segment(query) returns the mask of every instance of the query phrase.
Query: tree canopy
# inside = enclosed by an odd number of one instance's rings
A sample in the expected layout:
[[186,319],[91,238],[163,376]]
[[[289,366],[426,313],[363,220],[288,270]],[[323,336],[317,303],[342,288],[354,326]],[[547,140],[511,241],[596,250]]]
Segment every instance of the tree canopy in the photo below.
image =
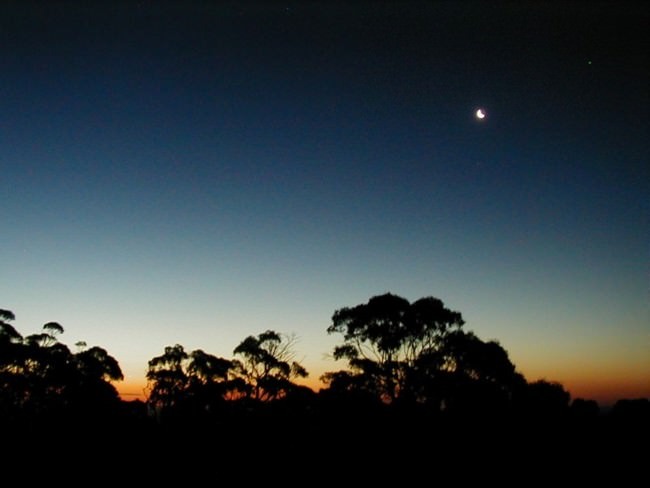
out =
[[332,390],[343,392],[362,391],[386,403],[405,402],[430,404],[438,409],[460,404],[461,398],[471,391],[490,389],[507,395],[520,378],[506,352],[496,341],[484,342],[473,334],[462,330],[464,321],[460,312],[449,310],[439,298],[425,297],[412,302],[390,293],[370,298],[367,303],[335,310],[328,333],[340,333],[343,337],[343,343],[334,349],[334,359],[347,359],[349,370],[327,373],[322,377]]
[[162,355],[150,359],[147,374],[149,382],[149,405],[163,415],[177,414],[184,411],[205,412],[219,410],[227,400],[248,400],[258,402],[267,402],[283,398],[296,388],[293,379],[307,376],[307,372],[294,358],[295,354],[293,350],[294,338],[290,336],[284,336],[271,329],[258,335],[245,338],[233,351],[238,359],[229,360],[209,354],[200,349],[187,353],[182,345],[167,346]]
[[123,380],[122,372],[116,359],[105,350],[98,346],[72,353],[69,348],[57,339],[65,330],[58,322],[45,323],[40,332],[23,337],[9,322],[15,320],[14,314],[7,310],[0,310],[0,410],[8,420],[28,415],[34,417],[46,417],[58,413],[73,412],[87,416],[97,412],[104,415],[119,403],[118,394],[111,382]]
[[[588,419],[598,415],[598,404],[578,398],[569,409],[570,395],[560,383],[543,380],[528,383],[512,363],[506,350],[495,340],[485,341],[466,329],[462,314],[449,308],[439,299],[429,296],[411,302],[403,297],[389,293],[372,297],[364,303],[334,311],[327,333],[340,335],[342,340],[333,350],[333,359],[345,361],[346,367],[323,375],[324,388],[317,393],[295,382],[309,375],[296,356],[296,337],[271,330],[245,337],[234,349],[232,359],[216,356],[201,349],[188,351],[180,344],[165,347],[162,354],[148,360],[147,410],[163,423],[174,418],[211,419],[228,418],[234,411],[246,416],[251,412],[273,411],[312,412],[334,411],[352,421],[364,413],[408,409],[419,412],[477,414],[519,414],[534,418],[560,418],[570,414],[575,418]],[[13,325],[14,313],[0,308],[0,419],[72,417],[84,418],[115,412],[120,400],[113,383],[124,379],[118,361],[103,348],[77,341],[75,353],[59,340],[65,329],[59,322],[46,322],[38,332],[23,337]]]
[[308,377],[307,371],[299,362],[295,361],[295,353],[293,349],[295,338],[290,336],[284,336],[272,330],[268,330],[258,335],[245,338],[234,350],[234,354],[242,359],[235,362],[238,375],[244,380],[249,387],[249,394],[252,399],[266,401],[284,397],[294,386],[292,379]]

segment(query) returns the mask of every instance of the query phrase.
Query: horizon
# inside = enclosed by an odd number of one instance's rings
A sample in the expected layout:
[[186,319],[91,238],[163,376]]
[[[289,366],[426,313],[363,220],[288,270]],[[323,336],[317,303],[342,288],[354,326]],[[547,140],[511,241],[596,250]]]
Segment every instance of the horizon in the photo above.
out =
[[[540,374],[532,376],[521,370],[514,359],[509,355],[518,372],[522,373],[528,382],[542,380],[560,383],[571,395],[571,401],[578,399],[595,400],[603,408],[610,408],[619,400],[642,398],[650,398],[650,394],[644,393],[646,382],[643,376],[639,380],[629,379],[625,385],[615,373],[604,377],[599,383],[595,382],[588,376],[584,383],[573,377],[556,377],[543,372],[553,372],[553,367],[544,368],[541,364]],[[300,342],[300,337],[296,336],[295,352],[298,361],[307,366],[308,377],[295,379],[296,384],[306,386],[316,392],[327,386],[320,379],[321,375],[328,371],[347,368],[342,360],[336,361],[331,357],[331,350],[323,352],[322,357],[327,359],[315,364],[320,368],[315,372],[301,359]],[[146,402],[148,395],[148,383],[144,377],[147,367],[146,363],[151,357],[142,366],[142,378],[132,379],[125,372],[125,379],[121,381],[112,381],[122,399],[126,401],[137,399]],[[216,353],[199,346],[189,348],[182,344],[188,353],[194,349],[202,349],[211,354]],[[509,354],[508,347],[496,338],[480,337],[484,340],[495,340],[504,347]],[[231,352],[230,354],[216,355],[228,359],[237,357]],[[19,317],[16,315],[16,321],[12,324],[22,333],[19,324]],[[466,323],[463,329],[467,332],[474,332]],[[166,344],[155,355],[161,354],[165,346],[172,346],[176,344]],[[337,340],[334,334],[332,344],[340,343],[342,339]],[[89,343],[86,347],[99,346],[103,345]],[[282,331],[276,331],[287,336],[293,335]],[[65,334],[61,341],[66,345]],[[30,332],[35,333],[40,332],[39,328]],[[237,343],[241,341],[246,337],[241,337]],[[251,334],[264,332],[260,330]],[[323,335],[328,336],[324,329]],[[71,347],[75,342],[70,342]]]

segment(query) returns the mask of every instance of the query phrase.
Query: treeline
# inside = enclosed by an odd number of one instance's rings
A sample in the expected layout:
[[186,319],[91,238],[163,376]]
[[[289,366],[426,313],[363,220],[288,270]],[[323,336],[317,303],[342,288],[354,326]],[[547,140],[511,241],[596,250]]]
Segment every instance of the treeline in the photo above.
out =
[[[57,421],[148,422],[157,425],[188,424],[225,425],[242,418],[247,420],[288,417],[294,421],[328,422],[340,418],[356,424],[381,416],[409,418],[464,418],[591,419],[599,416],[599,405],[593,400],[576,399],[571,403],[570,395],[560,383],[541,380],[529,383],[510,360],[507,352],[497,341],[484,341],[465,329],[461,313],[448,309],[438,298],[426,297],[413,302],[392,294],[372,297],[367,303],[335,310],[327,333],[341,336],[341,342],[333,351],[334,358],[346,361],[346,369],[329,372],[320,377],[326,387],[316,392],[295,382],[309,374],[296,358],[295,338],[271,330],[244,339],[234,350],[232,359],[217,357],[202,350],[186,351],[182,345],[170,346],[147,363],[148,397],[147,402],[121,402],[112,382],[123,379],[118,361],[100,347],[77,343],[75,353],[58,339],[64,328],[54,321],[44,325],[42,332],[24,337],[10,324],[15,318],[12,312],[0,309],[0,416],[4,424]],[[611,414],[646,420],[650,417],[650,403],[643,399],[619,402]]]
[[15,320],[14,314],[7,310],[0,310],[0,418],[3,423],[10,424],[35,421],[48,418],[103,418],[119,409],[120,397],[111,382],[123,380],[123,374],[116,359],[109,355],[102,347],[89,347],[81,341],[76,344],[77,351],[73,352],[57,339],[64,330],[62,326],[55,322],[46,323],[42,328],[42,332],[24,337],[8,322]]

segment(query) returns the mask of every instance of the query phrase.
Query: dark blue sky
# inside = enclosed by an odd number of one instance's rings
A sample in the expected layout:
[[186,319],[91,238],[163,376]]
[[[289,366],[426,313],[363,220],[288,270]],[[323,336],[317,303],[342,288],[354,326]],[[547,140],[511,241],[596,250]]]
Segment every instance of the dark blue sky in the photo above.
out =
[[[649,394],[648,244],[649,148],[648,8],[640,3],[570,4],[396,3],[344,5],[307,2],[223,4],[142,2],[122,7],[81,7],[77,4],[16,4],[0,6],[0,218],[2,223],[0,305],[17,313],[17,328],[29,332],[52,319],[63,323],[71,342],[81,339],[104,346],[121,361],[131,383],[142,381],[147,360],[175,341],[227,356],[240,339],[269,328],[296,333],[313,377],[338,366],[322,359],[336,340],[325,334],[333,310],[390,290],[411,299],[434,294],[465,315],[469,327],[485,338],[499,338],[526,375],[558,378],[582,394]],[[488,110],[483,122],[473,116],[478,106]]]

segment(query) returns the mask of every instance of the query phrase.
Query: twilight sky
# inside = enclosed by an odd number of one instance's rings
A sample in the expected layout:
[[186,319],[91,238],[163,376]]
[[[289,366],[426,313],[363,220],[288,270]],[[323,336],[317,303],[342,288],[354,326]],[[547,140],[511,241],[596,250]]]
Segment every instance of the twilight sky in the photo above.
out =
[[[0,307],[14,311],[18,331],[29,335],[48,321],[58,321],[67,329],[61,341],[71,345],[80,340],[106,348],[120,363],[127,377],[120,389],[126,396],[142,393],[147,361],[175,342],[226,357],[244,337],[270,329],[298,335],[298,357],[309,370],[312,387],[323,372],[344,367],[327,357],[339,338],[326,335],[332,312],[389,291],[413,300],[432,294],[463,314],[468,328],[484,339],[498,339],[527,378],[561,380],[573,395],[608,401],[622,397],[650,396],[650,142],[649,9],[645,3],[388,3],[347,6],[335,2],[171,3],[145,2],[119,7],[2,3],[0,16]],[[473,116],[479,106],[488,112],[481,122]]]

